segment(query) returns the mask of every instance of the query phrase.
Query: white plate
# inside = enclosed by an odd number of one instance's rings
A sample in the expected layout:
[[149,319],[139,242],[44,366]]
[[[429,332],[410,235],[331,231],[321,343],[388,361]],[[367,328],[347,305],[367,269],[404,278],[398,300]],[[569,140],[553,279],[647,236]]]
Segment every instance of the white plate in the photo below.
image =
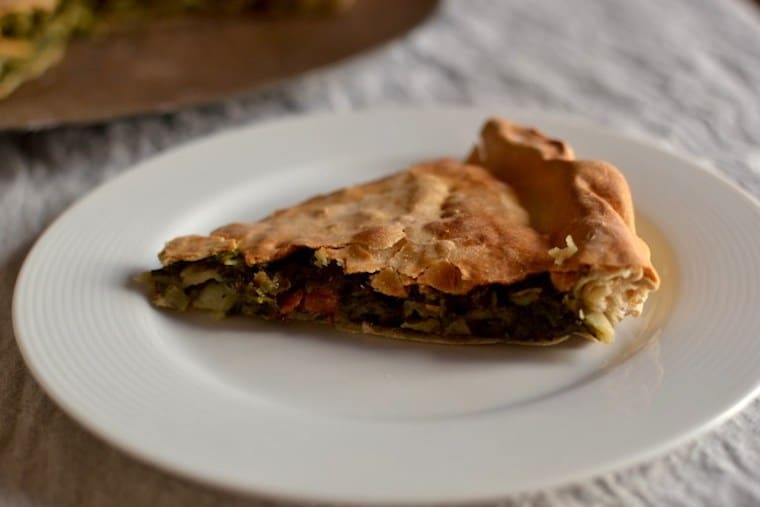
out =
[[577,479],[650,457],[717,423],[750,399],[760,384],[760,262],[760,207],[734,187],[692,163],[648,144],[574,122],[530,113],[515,118],[571,141],[579,156],[607,159],[621,167],[632,187],[642,236],[650,243],[663,283],[640,318],[622,323],[615,345],[578,344],[546,349],[428,346],[344,335],[306,326],[267,325],[249,320],[214,322],[155,311],[132,280],[140,271],[157,266],[156,254],[167,238],[186,233],[203,233],[229,221],[254,219],[313,194],[383,175],[423,158],[466,154],[483,119],[494,110],[383,111],[379,112],[289,119],[226,133],[164,154],[108,183],[71,208],[49,228],[30,253],[17,282],[13,315],[17,339],[30,369],[54,400],[88,429],[127,452],[180,474],[237,490],[294,499],[357,502],[474,501]]

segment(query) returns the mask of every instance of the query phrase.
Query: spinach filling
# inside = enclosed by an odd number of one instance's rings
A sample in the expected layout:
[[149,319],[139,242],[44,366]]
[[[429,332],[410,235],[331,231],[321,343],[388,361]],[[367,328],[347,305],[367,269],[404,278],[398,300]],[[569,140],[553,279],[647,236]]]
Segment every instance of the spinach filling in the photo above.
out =
[[582,321],[563,303],[563,294],[554,289],[547,274],[533,276],[516,284],[504,285],[495,284],[475,288],[466,295],[451,295],[426,287],[412,286],[406,299],[380,294],[372,288],[367,274],[345,274],[334,262],[323,267],[315,265],[312,251],[302,250],[282,260],[251,270],[240,258],[229,256],[190,263],[180,262],[147,274],[154,304],[182,311],[192,309],[209,311],[222,315],[245,314],[271,319],[293,319],[356,324],[366,323],[380,327],[405,329],[422,333],[443,336],[498,338],[513,341],[546,341],[572,333],[586,331]]

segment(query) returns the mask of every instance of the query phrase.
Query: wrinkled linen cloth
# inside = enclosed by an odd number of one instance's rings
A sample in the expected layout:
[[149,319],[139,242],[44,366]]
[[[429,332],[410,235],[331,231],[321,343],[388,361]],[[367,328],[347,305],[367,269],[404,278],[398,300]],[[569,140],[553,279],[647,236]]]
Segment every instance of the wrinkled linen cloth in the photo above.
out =
[[[185,480],[136,461],[91,435],[47,398],[23,364],[11,327],[11,302],[14,282],[26,253],[45,227],[72,202],[142,159],[192,139],[233,126],[265,121],[282,115],[381,107],[489,104],[575,115],[619,131],[644,134],[721,171],[754,196],[760,195],[760,11],[751,3],[740,0],[586,0],[580,3],[561,0],[446,1],[429,21],[403,38],[329,68],[247,96],[171,114],[149,115],[95,126],[59,128],[35,133],[0,133],[0,453],[0,505],[34,507],[154,506],[257,506],[273,502],[232,494]],[[505,498],[502,505],[576,506],[588,505],[667,506],[760,506],[760,400],[756,400],[718,428],[651,461],[580,482]]]

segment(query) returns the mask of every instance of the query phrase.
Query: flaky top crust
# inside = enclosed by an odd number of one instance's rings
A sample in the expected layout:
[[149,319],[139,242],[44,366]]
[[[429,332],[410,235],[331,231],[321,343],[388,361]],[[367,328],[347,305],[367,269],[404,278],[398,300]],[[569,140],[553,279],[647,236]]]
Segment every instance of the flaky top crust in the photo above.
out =
[[552,270],[553,281],[560,290],[567,290],[590,269],[610,272],[624,268],[641,271],[649,289],[657,288],[659,278],[651,262],[649,246],[636,234],[633,204],[628,184],[621,172],[611,164],[603,161],[575,160],[572,149],[562,141],[550,139],[537,130],[513,124],[503,119],[490,119],[482,129],[480,142],[470,155],[468,162],[487,168],[493,175],[510,186],[529,215],[531,224],[538,233],[546,236],[551,245],[565,246],[564,239],[571,236],[578,251],[563,261],[561,265]]
[[301,248],[313,249],[323,261],[333,260],[342,265],[347,273],[373,273],[372,283],[376,290],[391,295],[403,296],[407,285],[420,283],[451,294],[467,293],[474,286],[493,283],[509,283],[549,268],[554,260],[546,253],[550,247],[542,236],[530,226],[528,215],[518,203],[512,191],[483,168],[451,160],[441,160],[417,165],[407,170],[367,184],[349,187],[327,195],[315,197],[299,205],[279,211],[259,222],[230,224],[213,232],[210,237],[198,236],[179,238],[169,243],[160,256],[164,264],[185,260],[196,260],[225,251],[236,251],[243,255],[248,266],[280,259]]
[[[240,253],[249,266],[276,261],[302,248],[314,249],[317,262],[336,261],[349,273],[370,273],[373,287],[381,293],[403,297],[409,285],[426,285],[450,294],[462,294],[479,285],[515,283],[533,274],[549,272],[559,290],[568,290],[592,270],[613,272],[622,268],[638,269],[656,286],[657,276],[651,265],[647,246],[636,236],[630,193],[622,175],[610,163],[573,160],[572,150],[563,142],[549,139],[536,130],[519,127],[502,120],[490,120],[483,129],[481,142],[466,164],[449,159],[420,164],[380,180],[318,196],[253,223],[235,223],[217,229],[208,236],[184,236],[169,242],[159,256],[164,266],[180,261],[193,261],[224,253]],[[548,251],[564,247],[570,235],[579,249],[560,263]]]

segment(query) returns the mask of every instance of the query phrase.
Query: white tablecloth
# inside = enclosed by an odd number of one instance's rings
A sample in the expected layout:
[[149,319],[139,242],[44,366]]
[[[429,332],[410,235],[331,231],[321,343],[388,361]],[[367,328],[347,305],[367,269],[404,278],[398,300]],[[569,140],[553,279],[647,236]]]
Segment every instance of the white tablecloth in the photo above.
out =
[[[760,196],[760,9],[741,0],[587,0],[580,2],[557,0],[450,1],[426,24],[398,41],[328,69],[243,98],[170,114],[117,121],[99,126],[62,128],[40,133],[0,133],[0,505],[16,506],[243,506],[263,504],[261,500],[239,497],[176,478],[133,460],[93,437],[56,407],[42,392],[23,365],[9,322],[12,289],[20,264],[35,238],[68,204],[141,159],[207,133],[287,114],[393,106],[419,106],[484,103],[573,114],[619,130],[643,133],[722,171],[755,196]],[[505,499],[505,505],[573,506],[578,505],[687,506],[760,505],[760,399],[712,432],[653,461],[574,484]]]

